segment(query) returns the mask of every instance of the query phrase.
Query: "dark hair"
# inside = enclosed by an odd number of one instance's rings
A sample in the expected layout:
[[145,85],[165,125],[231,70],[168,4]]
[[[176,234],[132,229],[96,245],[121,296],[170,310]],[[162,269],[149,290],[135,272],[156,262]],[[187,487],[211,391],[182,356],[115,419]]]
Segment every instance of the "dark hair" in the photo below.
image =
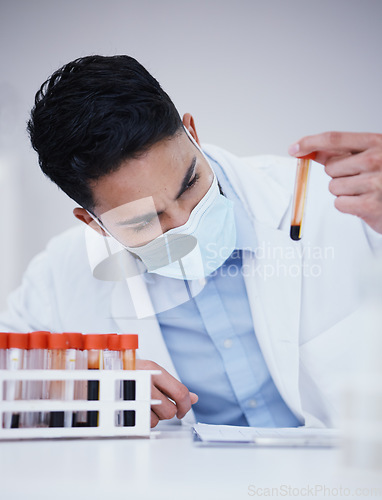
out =
[[106,57],[95,55],[77,59],[65,65],[54,73],[41,87],[37,93],[28,126],[28,130],[33,148],[37,151],[41,170],[68,195],[83,207],[92,210],[94,206],[90,182],[118,169],[124,160],[137,157],[156,143],[177,133],[182,125],[181,118],[170,98],[163,90],[157,80],[134,58],[124,55]]

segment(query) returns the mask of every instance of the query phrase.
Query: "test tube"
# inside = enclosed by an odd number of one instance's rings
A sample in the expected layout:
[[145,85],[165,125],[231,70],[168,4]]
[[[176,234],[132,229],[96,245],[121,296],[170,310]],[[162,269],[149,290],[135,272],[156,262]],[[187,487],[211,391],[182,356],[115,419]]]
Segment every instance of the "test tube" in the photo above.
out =
[[[138,335],[134,334],[121,334],[119,336],[123,370],[136,370],[136,350],[138,347]],[[123,380],[123,400],[136,400],[136,380]],[[135,426],[135,410],[123,410],[123,426]]]
[[[68,347],[71,352],[67,356],[67,360],[66,364],[71,367],[68,369],[73,369],[72,365],[74,361],[74,369],[79,370],[87,370],[87,358],[85,354],[86,352],[83,348],[83,335],[79,332],[65,332],[64,335],[66,335],[68,343]],[[66,399],[85,400],[87,399],[87,381],[81,380],[73,381],[73,385],[69,383],[66,389]],[[65,426],[85,426],[87,423],[87,411],[79,411],[73,413],[71,421],[69,416],[67,414],[72,413],[72,412],[65,412],[66,418],[66,422]]]
[[[26,367],[28,370],[41,369],[46,369],[48,364],[47,351],[47,339],[50,332],[44,331],[37,331],[29,333],[29,348],[26,352]],[[39,400],[47,398],[46,390],[47,386],[46,381],[32,380],[25,381],[24,399],[31,400]],[[40,412],[38,413],[25,413],[22,418],[22,426],[26,427],[47,426],[48,422],[48,414],[45,412]]]
[[[49,369],[60,370],[65,369],[67,342],[66,336],[58,333],[51,333],[48,337],[48,361]],[[49,398],[53,400],[63,400],[65,396],[65,385],[64,381],[57,380],[59,381],[50,381],[49,388]],[[50,412],[49,421],[49,427],[64,427],[64,411],[54,411]]]
[[302,235],[302,228],[306,198],[309,174],[311,160],[315,160],[316,154],[315,152],[300,158],[298,158],[295,184],[292,207],[292,212],[290,234],[291,239],[296,241],[301,239]]
[[[91,370],[103,369],[104,365],[103,356],[104,351],[107,347],[107,335],[101,334],[88,334],[84,336],[84,348],[87,352],[88,360],[88,369]],[[99,381],[95,380],[88,380],[88,390],[87,399],[90,401],[99,400]],[[98,411],[87,411],[87,425],[90,427],[98,427]]]
[[119,336],[116,332],[111,334],[107,334],[107,349],[104,353],[104,369],[113,370],[122,370],[122,360],[120,355]]
[[[28,347],[28,343],[29,339],[28,334],[22,333],[8,333],[8,341],[7,360],[6,365],[8,370],[19,370],[25,368],[25,352]],[[12,401],[21,399],[22,393],[22,382],[14,380],[6,382],[5,392],[7,401]],[[16,413],[11,414],[7,412],[4,416],[4,428],[18,428],[20,421],[20,415]]]
[[[109,370],[122,370],[122,359],[120,353],[120,348],[119,337],[121,336],[115,333],[110,333],[112,334],[107,334],[107,349],[104,353],[104,369]],[[122,381],[116,381],[115,394],[116,401],[122,399]],[[115,419],[115,426],[121,426],[122,417],[121,412],[116,412]]]
[[8,338],[8,333],[6,332],[0,332],[0,370],[2,369],[6,369],[7,352]]
[[[82,336],[80,333],[70,332],[66,332],[62,334],[66,337],[67,348],[65,354],[65,370],[76,370],[76,365],[77,357],[79,352],[82,347]],[[64,399],[70,401],[74,399],[75,395],[75,380],[66,380],[64,384]],[[73,423],[73,411],[66,411],[64,414],[64,427],[72,427]]]
[[[7,355],[8,337],[8,333],[6,332],[0,332],[0,369],[4,371],[7,367]],[[0,425],[4,424],[0,421]],[[1,400],[0,403],[1,405]]]

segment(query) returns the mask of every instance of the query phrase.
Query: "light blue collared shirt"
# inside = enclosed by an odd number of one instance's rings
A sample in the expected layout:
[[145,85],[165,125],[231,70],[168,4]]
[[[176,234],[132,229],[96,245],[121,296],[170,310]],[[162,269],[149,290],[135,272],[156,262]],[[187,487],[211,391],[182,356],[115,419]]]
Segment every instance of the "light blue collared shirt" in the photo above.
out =
[[[301,425],[282,399],[272,379],[260,349],[255,333],[242,270],[242,253],[256,249],[256,240],[252,224],[243,204],[234,191],[224,171],[216,161],[208,157],[226,197],[234,202],[235,219],[237,235],[236,249],[220,268],[208,278],[203,290],[193,298],[170,309],[156,313],[164,339],[172,360],[182,382],[200,398],[193,408],[197,421],[206,423],[269,427],[288,427]],[[147,285],[155,310],[160,311],[160,304],[164,296],[169,294],[172,288],[179,285],[178,280],[146,274]]]

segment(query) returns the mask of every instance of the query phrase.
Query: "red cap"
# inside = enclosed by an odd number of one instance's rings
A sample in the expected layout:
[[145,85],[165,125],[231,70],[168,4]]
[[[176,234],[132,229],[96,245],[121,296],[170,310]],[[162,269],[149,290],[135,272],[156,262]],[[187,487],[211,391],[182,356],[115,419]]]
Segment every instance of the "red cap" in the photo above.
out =
[[51,332],[43,331],[36,331],[34,332],[30,332],[29,335],[29,349],[42,349],[42,350],[46,349],[48,344],[48,340],[47,339],[50,333]]
[[108,334],[107,337],[107,343],[108,341],[107,347],[109,350],[118,351],[120,350],[119,341],[119,335],[115,333],[111,334]]
[[8,333],[8,348],[28,349],[29,339],[29,335],[24,333]]
[[316,152],[315,151],[307,155],[296,158],[298,159],[304,159],[315,160],[316,156]]
[[84,349],[87,350],[93,349],[102,350],[107,349],[108,339],[107,335],[103,334],[88,334],[83,336],[84,342]]
[[73,349],[83,350],[83,337],[82,333],[76,332],[64,332],[63,335],[66,336],[67,341],[68,345],[68,348]]
[[119,335],[120,346],[120,350],[123,350],[138,349],[138,335],[136,334],[123,334]]
[[48,340],[48,348],[50,349],[65,350],[68,348],[66,336],[61,333],[50,333],[47,338]]
[[8,343],[8,333],[4,332],[0,332],[0,349],[7,349]]

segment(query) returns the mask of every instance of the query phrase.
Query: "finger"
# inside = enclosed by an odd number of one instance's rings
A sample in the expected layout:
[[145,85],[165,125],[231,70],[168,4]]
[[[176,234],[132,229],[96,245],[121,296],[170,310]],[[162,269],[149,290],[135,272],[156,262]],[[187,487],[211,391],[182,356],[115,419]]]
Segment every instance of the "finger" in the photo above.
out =
[[344,177],[335,178],[330,181],[329,186],[329,190],[333,195],[338,196],[351,196],[365,194],[373,190],[373,176],[368,174],[362,174],[364,175],[359,175]]
[[177,413],[177,408],[175,404],[171,401],[159,390],[155,387],[152,387],[151,395],[152,399],[156,399],[161,401],[161,404],[151,406],[152,411],[156,414],[159,420],[165,420],[173,418]]
[[334,204],[337,209],[341,212],[354,215],[363,218],[368,217],[376,211],[374,204],[373,197],[368,194],[356,196],[346,196],[346,195],[337,197]]
[[177,409],[177,417],[180,419],[184,417],[186,413],[190,410],[191,406],[191,400],[190,393],[186,386],[173,377],[167,372],[162,368],[162,375],[153,377],[154,384],[164,395],[173,400],[176,405]]
[[343,132],[326,132],[323,133],[304,137],[289,147],[288,152],[293,156],[304,156],[315,151],[348,152],[352,153],[361,152],[372,147],[378,146],[382,146],[382,134]]
[[190,392],[190,394],[191,404],[193,405],[198,402],[198,395],[192,392]]
[[361,154],[348,156],[339,158],[337,157],[328,157],[325,163],[325,172],[333,178],[338,177],[342,177],[351,176],[359,174],[364,171],[364,166],[362,165],[362,161],[359,157],[362,153]]
[[[180,382],[155,362],[148,360],[137,360],[136,369],[143,369],[160,370],[162,374],[153,376],[152,380],[154,387],[158,389],[161,393],[158,398],[162,400],[163,394],[166,398],[170,398],[175,403],[177,410],[176,414],[179,419],[183,418],[190,409],[192,404],[194,404],[197,400],[197,396],[193,394],[193,402],[191,402],[191,394],[185,385]],[[168,411],[167,404],[166,407]],[[155,389],[153,389],[154,393]]]
[[150,424],[151,428],[153,428],[159,423],[159,419],[157,415],[151,409]]
[[327,160],[325,167],[326,173],[332,177],[339,177],[350,176],[363,173],[382,171],[382,152],[376,149],[372,149],[361,153],[339,158],[337,157],[333,157]]

